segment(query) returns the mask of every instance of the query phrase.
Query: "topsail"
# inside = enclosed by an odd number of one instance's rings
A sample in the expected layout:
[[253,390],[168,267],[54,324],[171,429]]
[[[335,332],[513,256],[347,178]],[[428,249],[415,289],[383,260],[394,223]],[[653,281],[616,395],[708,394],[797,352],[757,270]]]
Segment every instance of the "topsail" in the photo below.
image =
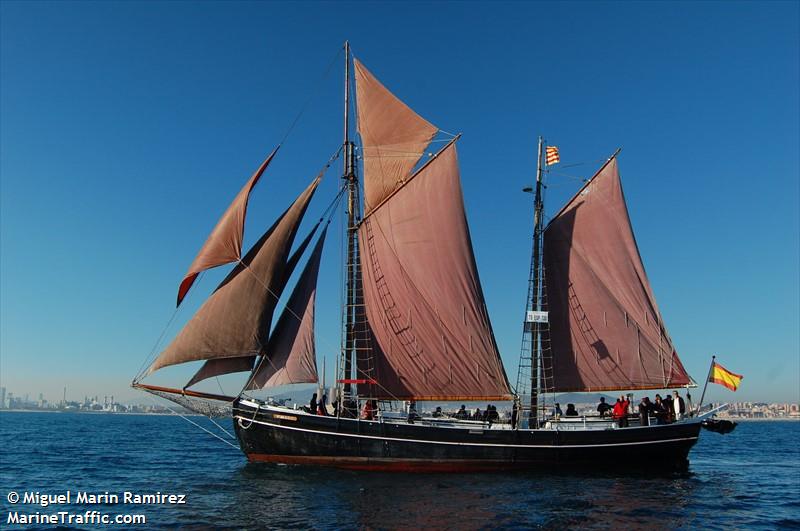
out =
[[358,129],[363,143],[364,185],[365,204],[367,212],[374,208],[403,183],[436,133],[437,128],[418,115],[404,103],[385,88],[359,61],[355,59],[355,75],[358,104]]

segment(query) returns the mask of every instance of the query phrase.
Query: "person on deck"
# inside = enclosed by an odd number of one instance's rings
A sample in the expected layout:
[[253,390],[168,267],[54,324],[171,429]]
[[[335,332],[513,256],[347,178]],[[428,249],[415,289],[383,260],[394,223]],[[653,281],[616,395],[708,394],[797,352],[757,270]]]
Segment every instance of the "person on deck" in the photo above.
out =
[[512,429],[516,429],[519,416],[519,402],[516,398],[513,402],[512,406],[511,419],[511,423]]
[[420,418],[419,414],[417,412],[416,407],[416,403],[413,399],[409,404],[408,423],[412,423],[416,420]]
[[567,406],[567,408],[565,416],[570,417],[575,417],[579,416],[574,404],[570,403]]
[[437,406],[433,414],[434,419],[435,418],[439,418],[443,416],[443,414],[441,406]]
[[655,394],[655,401],[653,405],[653,410],[657,421],[657,425],[663,425],[668,423],[668,412],[665,404],[660,394]]
[[317,393],[313,393],[309,403],[309,412],[312,414],[317,414]]
[[377,408],[377,404],[375,400],[367,400],[365,402],[360,415],[360,419],[365,420],[373,420],[374,418],[375,412]]
[[600,402],[597,407],[597,411],[600,415],[601,417],[605,417],[607,413],[611,410],[612,410],[612,406],[607,403],[606,404],[605,397],[600,396]]
[[463,420],[467,419],[469,415],[465,408],[465,404],[462,404],[460,408],[455,415],[455,419]]
[[612,414],[613,418],[617,420],[620,428],[628,427],[627,413],[628,409],[628,402],[624,396],[620,396],[613,407]]
[[666,413],[666,423],[670,423],[674,422],[674,413],[672,396],[668,392],[663,400],[664,406]]
[[323,394],[318,403],[318,407],[317,414],[321,416],[328,416],[326,401],[327,403],[327,395]]
[[479,420],[479,421],[483,419],[483,416],[480,409],[478,408],[477,407],[472,417],[473,420]]
[[560,418],[563,414],[559,403],[555,403],[554,406],[553,416],[556,418]]
[[676,421],[685,418],[686,409],[684,399],[679,395],[678,391],[673,391],[673,407],[674,417]]
[[649,419],[652,408],[652,404],[649,399],[649,397],[643,397],[638,407],[639,414],[640,420],[640,426],[650,426],[650,419]]

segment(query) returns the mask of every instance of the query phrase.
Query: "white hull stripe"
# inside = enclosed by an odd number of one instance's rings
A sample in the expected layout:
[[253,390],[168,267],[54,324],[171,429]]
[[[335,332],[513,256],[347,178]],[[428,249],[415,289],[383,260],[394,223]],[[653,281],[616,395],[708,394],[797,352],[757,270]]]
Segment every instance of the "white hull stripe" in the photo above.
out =
[[270,423],[238,416],[235,416],[243,430],[242,422],[259,424],[276,428],[297,431],[334,436],[390,441],[461,446],[477,446],[519,448],[546,448],[550,449],[567,448],[581,448],[627,446],[668,443],[673,442],[698,440],[698,437],[688,437],[649,441],[596,444],[566,445],[544,445],[522,444],[481,443],[465,442],[452,442],[376,436],[343,433],[326,431],[322,431]]

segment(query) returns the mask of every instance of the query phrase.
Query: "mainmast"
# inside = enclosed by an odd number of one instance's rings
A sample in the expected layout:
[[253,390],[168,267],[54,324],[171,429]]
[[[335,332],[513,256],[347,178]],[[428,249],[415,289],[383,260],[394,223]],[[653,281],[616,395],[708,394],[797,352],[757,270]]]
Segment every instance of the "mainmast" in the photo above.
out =
[[[540,135],[538,142],[537,171],[534,198],[534,238],[532,262],[533,278],[533,286],[531,302],[532,310],[536,312],[541,311],[542,278],[542,262],[541,258],[542,244],[542,221],[543,209],[542,186],[543,139]],[[542,351],[540,323],[538,319],[533,319],[531,330],[532,338],[532,358],[533,364],[531,376],[531,416],[533,427],[537,428],[539,423],[538,406],[538,401],[541,390]]]
[[534,235],[523,335],[517,381],[517,397],[521,398],[526,388],[530,384],[530,426],[536,429],[539,425],[539,403],[546,378],[543,361],[543,329],[542,324],[547,322],[546,312],[542,311],[545,306],[544,300],[543,255],[543,213],[542,180],[545,148],[543,137],[538,138],[537,168],[535,188],[527,187],[522,191],[534,194]]

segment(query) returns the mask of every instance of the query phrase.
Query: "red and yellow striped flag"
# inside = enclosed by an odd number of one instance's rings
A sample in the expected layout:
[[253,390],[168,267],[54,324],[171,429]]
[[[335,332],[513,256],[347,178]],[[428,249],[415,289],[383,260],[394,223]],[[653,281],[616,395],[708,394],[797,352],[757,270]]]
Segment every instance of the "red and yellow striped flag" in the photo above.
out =
[[546,165],[552,165],[560,162],[559,152],[557,146],[546,146]]
[[743,376],[731,372],[715,362],[712,365],[712,369],[708,381],[712,383],[720,384],[733,391],[736,391],[743,377]]

